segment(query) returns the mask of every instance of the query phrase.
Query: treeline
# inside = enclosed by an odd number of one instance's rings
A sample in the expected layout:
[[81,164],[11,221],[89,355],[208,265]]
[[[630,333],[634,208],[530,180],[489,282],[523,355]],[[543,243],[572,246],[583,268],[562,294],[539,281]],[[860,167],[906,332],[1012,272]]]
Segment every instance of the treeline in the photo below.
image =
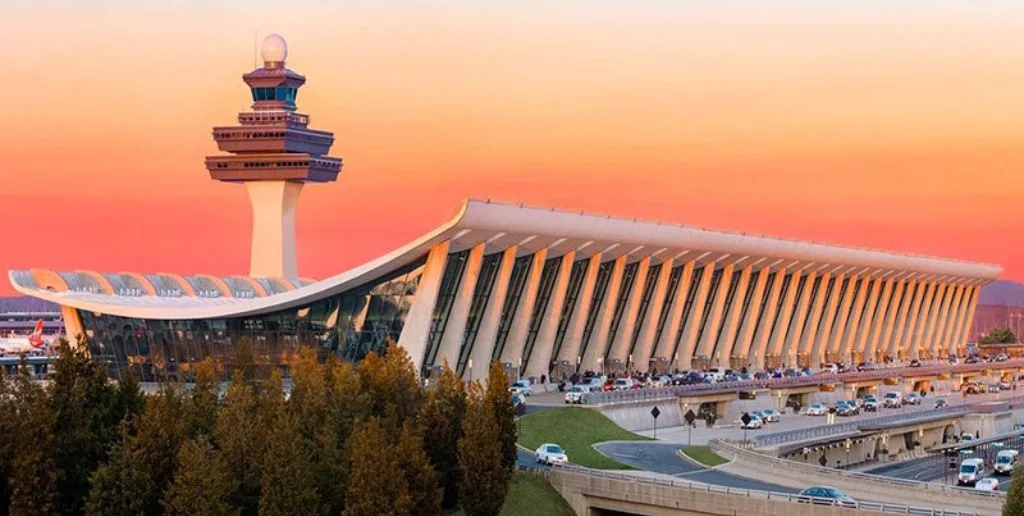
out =
[[143,396],[136,378],[130,374],[117,386],[108,383],[105,368],[63,341],[50,383],[43,387],[25,372],[0,382],[0,515],[347,515],[440,515],[444,509],[459,507],[469,516],[499,514],[516,460],[515,429],[507,378],[499,363],[492,364],[486,388],[477,383],[467,386],[448,367],[428,390],[423,388],[405,351],[392,343],[383,357],[372,353],[357,366],[334,358],[319,364],[312,349],[304,350],[292,371],[292,388],[286,396],[277,371],[265,378],[257,377],[249,346],[240,346],[228,388],[223,396],[210,359],[196,365],[194,388],[164,384],[156,395]]

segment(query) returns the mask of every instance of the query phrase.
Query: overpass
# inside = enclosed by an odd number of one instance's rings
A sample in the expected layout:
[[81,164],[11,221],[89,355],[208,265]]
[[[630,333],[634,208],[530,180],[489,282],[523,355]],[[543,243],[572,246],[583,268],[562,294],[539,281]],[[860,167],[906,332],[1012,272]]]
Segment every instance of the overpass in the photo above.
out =
[[[646,476],[642,473],[611,472],[575,467],[555,467],[542,473],[567,502],[576,514],[592,516],[648,515],[653,516],[734,516],[738,514],[757,516],[789,516],[796,514],[811,516],[851,516],[851,509],[823,505],[799,503],[797,495],[765,491],[742,489],[689,482],[685,480],[659,476]],[[998,514],[990,511],[937,509],[932,507],[870,502],[859,502],[856,509],[867,512],[943,516],[961,516]]]

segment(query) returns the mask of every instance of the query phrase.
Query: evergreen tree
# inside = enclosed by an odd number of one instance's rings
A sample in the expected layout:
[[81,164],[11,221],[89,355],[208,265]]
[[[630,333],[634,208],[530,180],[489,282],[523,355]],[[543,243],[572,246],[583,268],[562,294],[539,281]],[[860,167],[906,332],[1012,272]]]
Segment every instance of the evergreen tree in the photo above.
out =
[[485,402],[491,411],[498,429],[497,439],[500,444],[502,453],[501,463],[510,471],[514,469],[517,458],[517,433],[515,423],[515,409],[508,391],[509,379],[500,363],[495,361],[490,364],[485,397]]
[[462,423],[466,409],[466,397],[463,383],[456,373],[446,363],[436,383],[427,393],[427,401],[420,419],[425,450],[433,467],[439,475],[440,484],[443,489],[443,500],[442,505],[446,508],[454,508],[458,503],[459,468],[458,453],[458,443],[462,435]]
[[229,497],[229,504],[239,508],[244,515],[256,515],[259,500],[260,470],[263,458],[263,449],[264,443],[257,422],[257,399],[253,386],[249,384],[243,375],[236,374],[232,379],[226,394],[223,407],[219,410],[214,430],[214,434],[218,447],[218,454],[227,466],[236,489]]
[[438,480],[438,475],[432,466],[424,449],[424,441],[411,422],[407,422],[403,427],[400,439],[392,448],[392,453],[397,454],[401,468],[405,476],[408,494],[418,516],[441,516],[441,504],[444,491],[440,486]]
[[118,385],[117,391],[115,397],[115,412],[114,417],[120,416],[123,421],[130,423],[130,427],[134,429],[133,422],[135,417],[143,412],[145,405],[145,398],[141,392],[139,378],[131,368],[129,370]]
[[310,452],[312,470],[326,511],[331,514],[339,514],[344,507],[345,478],[346,468],[343,450],[344,442],[338,439],[336,421],[333,412],[330,371],[333,364],[323,365],[319,363],[312,347],[301,348],[299,360],[292,372],[292,391],[288,406],[290,412],[297,421],[303,444]]
[[8,516],[10,508],[11,491],[10,478],[12,467],[12,461],[17,448],[16,443],[18,436],[18,425],[19,419],[15,403],[13,388],[10,381],[2,374],[0,374],[0,516]]
[[220,387],[216,377],[215,369],[212,358],[208,357],[195,365],[195,384],[190,397],[188,407],[189,433],[192,437],[201,435],[212,436],[217,416],[219,392]]
[[414,367],[406,351],[389,339],[386,355],[382,357],[372,352],[360,363],[358,370],[364,392],[367,396],[370,406],[370,414],[385,419],[389,411],[393,411],[399,426],[388,431],[394,431],[393,437],[397,439],[397,434],[406,421],[417,416],[422,408],[424,401],[423,391]]
[[1014,468],[1010,485],[1007,492],[1006,500],[1003,506],[1002,512],[1002,516],[1024,516],[1024,469],[1019,462]]
[[486,516],[498,514],[503,506],[512,472],[502,462],[502,444],[499,438],[499,427],[495,419],[494,411],[480,391],[478,385],[474,383],[469,392],[467,410],[463,426],[463,436],[459,443],[459,453],[460,471],[462,480],[459,491],[461,505],[466,516]]
[[[54,439],[60,444],[56,450],[56,466],[62,473],[58,488],[60,495],[59,505],[61,514],[81,514],[89,488],[89,477],[106,458],[110,447],[120,436],[120,422],[124,419],[127,410],[138,410],[120,403],[117,389],[108,383],[106,368],[92,361],[86,351],[89,347],[83,338],[73,347],[63,338],[57,344],[57,357],[51,368],[51,382],[48,388],[48,404],[56,419],[53,429]],[[130,378],[128,388],[132,388],[133,382]]]
[[330,514],[338,514],[345,506],[349,468],[347,452],[347,442],[357,421],[368,414],[369,406],[366,395],[361,390],[361,382],[352,365],[331,355],[324,367],[325,376],[328,392],[328,406],[331,432],[319,435],[319,439],[334,438],[333,446],[323,443],[323,456],[318,459],[330,473],[324,474],[331,486],[325,488],[322,484],[320,491],[330,509]]
[[95,516],[120,515],[132,516],[148,514],[150,493],[148,473],[135,456],[133,444],[127,440],[115,445],[111,451],[108,461],[99,467],[91,476],[92,487],[89,494],[86,506],[86,514]]
[[345,500],[344,516],[371,516],[375,515],[402,516],[414,514],[414,507],[400,459],[386,436],[380,421],[376,418],[356,424],[349,440],[347,453],[350,465],[347,493]]
[[318,479],[312,466],[311,451],[299,431],[299,423],[293,415],[281,412],[270,434],[261,476],[259,510],[260,516],[288,516],[298,512],[311,515],[325,514],[317,490]]
[[14,451],[10,458],[9,486],[10,492],[9,510],[11,515],[53,515],[61,513],[59,489],[62,475],[58,465],[58,445],[54,433],[57,418],[48,405],[44,391],[23,371],[15,380],[12,394],[15,400],[16,434],[14,440]]
[[167,516],[190,516],[194,515],[215,516],[234,516],[240,512],[228,503],[228,497],[234,490],[233,479],[225,463],[218,455],[205,435],[185,441],[178,454],[178,468],[175,473],[173,481],[166,491],[163,503]]

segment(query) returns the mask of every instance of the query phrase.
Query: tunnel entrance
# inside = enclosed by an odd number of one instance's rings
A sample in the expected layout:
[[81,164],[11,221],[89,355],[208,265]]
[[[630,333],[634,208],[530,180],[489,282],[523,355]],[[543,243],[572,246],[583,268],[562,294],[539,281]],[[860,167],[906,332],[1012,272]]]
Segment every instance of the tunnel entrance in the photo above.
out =
[[931,380],[920,380],[913,383],[913,392],[929,392],[931,387]]
[[590,516],[644,516],[640,513],[625,512],[609,509],[595,508],[590,508]]
[[954,435],[955,437],[955,430],[952,425],[948,425],[943,428],[942,438],[941,442],[944,444],[953,442],[955,440]]
[[862,398],[867,395],[876,394],[877,392],[877,385],[870,385],[868,386],[857,387],[855,394],[855,398]]

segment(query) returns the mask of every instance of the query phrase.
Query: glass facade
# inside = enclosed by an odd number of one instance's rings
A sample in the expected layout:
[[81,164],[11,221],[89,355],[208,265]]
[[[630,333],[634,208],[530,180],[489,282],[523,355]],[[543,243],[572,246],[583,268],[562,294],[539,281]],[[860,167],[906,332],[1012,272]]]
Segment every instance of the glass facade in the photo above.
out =
[[503,303],[499,326],[495,344],[492,355],[492,360],[500,360],[501,355],[519,305],[519,301],[529,276],[534,256],[532,254],[517,258],[514,264],[505,298]]
[[694,304],[696,294],[704,271],[704,267],[694,269],[691,277],[691,281],[689,287],[685,300],[678,330],[675,339],[675,343],[673,349],[673,357],[678,353],[678,349],[681,341],[681,338],[689,322],[690,313]]
[[599,313],[609,285],[614,265],[614,261],[602,262],[597,270],[594,292],[581,339],[580,356],[584,356]]
[[[822,281],[823,277],[819,276],[814,281],[807,304],[807,313],[805,316],[801,330],[801,337],[805,339],[808,337],[808,329],[817,300],[818,296],[822,294]],[[830,288],[833,280],[830,279],[828,283],[825,284],[826,288]],[[827,305],[823,304],[821,309],[825,310]],[[799,346],[799,342],[795,344]]]
[[437,298],[435,303],[428,335],[426,354],[423,362],[424,366],[434,365],[439,347],[462,279],[469,256],[469,249],[460,252],[448,254]]
[[565,336],[570,322],[586,276],[586,272],[590,259],[576,260],[572,266],[568,283],[566,295],[560,316],[556,333],[552,359],[557,359],[560,355]]
[[457,370],[461,375],[466,367],[485,310],[499,271],[503,253],[494,253],[483,258],[480,271],[474,291],[467,317],[467,321],[458,359]]
[[[762,323],[765,317],[769,301],[771,297],[770,292],[774,287],[776,281],[782,281],[783,279],[778,277],[778,272],[771,272],[766,279],[765,289],[762,297],[757,319],[754,327],[753,340],[758,341],[760,336],[764,330]],[[750,349],[752,353],[756,352],[758,350]]]
[[608,357],[616,335],[621,324],[622,318],[629,300],[633,286],[636,280],[639,266],[639,262],[633,262],[625,266],[621,283],[614,310],[607,341],[606,341],[603,356]]
[[[758,289],[757,286],[761,271],[755,271],[751,276],[748,283],[748,288],[744,297],[742,306],[739,313],[739,319],[736,321],[737,329],[734,339],[738,339],[742,334],[747,315],[750,307],[753,296]],[[741,343],[737,347],[734,341],[732,345],[732,356],[745,356],[746,352],[747,343]]]
[[725,327],[728,321],[728,317],[736,295],[742,274],[742,270],[738,270],[733,273],[730,283],[728,291],[725,293],[726,297],[723,304],[722,313],[714,339],[714,344],[711,351],[711,356],[717,356],[719,352],[720,346],[724,348],[721,342]]
[[309,304],[259,316],[194,320],[156,320],[127,318],[79,311],[92,356],[107,365],[111,377],[119,378],[129,369],[133,369],[143,381],[182,380],[192,378],[192,366],[206,357],[213,357],[218,365],[218,373],[225,377],[232,369],[238,344],[246,340],[252,345],[255,364],[265,369],[278,369],[287,376],[301,346],[314,346],[322,359],[332,353],[356,362],[372,351],[383,353],[387,339],[398,340],[411,304],[414,300],[426,258],[422,257],[409,265],[368,283]]
[[251,89],[253,101],[271,101],[275,100],[294,103],[297,96],[297,89],[286,87],[256,87]]
[[656,284],[663,264],[656,264],[649,267],[637,313],[636,319],[633,332],[628,350],[629,355],[633,353],[637,344],[643,324],[653,296]]
[[559,274],[561,264],[563,260],[560,256],[546,260],[542,270],[538,292],[529,323],[529,328],[522,356],[522,364],[528,363],[542,322]]
[[712,309],[715,303],[715,300],[719,294],[719,289],[724,272],[724,268],[713,271],[709,287],[707,298],[703,308],[701,319],[696,336],[695,341],[699,345],[707,327]]
[[682,276],[685,266],[677,266],[671,271],[666,291],[653,342],[656,349],[660,340],[671,313],[672,307],[676,299],[676,295]]
[[768,342],[771,343],[778,331],[784,331],[784,329],[779,327],[784,315],[784,304],[791,284],[792,274],[786,274],[782,281],[776,307],[775,315],[769,334]]

